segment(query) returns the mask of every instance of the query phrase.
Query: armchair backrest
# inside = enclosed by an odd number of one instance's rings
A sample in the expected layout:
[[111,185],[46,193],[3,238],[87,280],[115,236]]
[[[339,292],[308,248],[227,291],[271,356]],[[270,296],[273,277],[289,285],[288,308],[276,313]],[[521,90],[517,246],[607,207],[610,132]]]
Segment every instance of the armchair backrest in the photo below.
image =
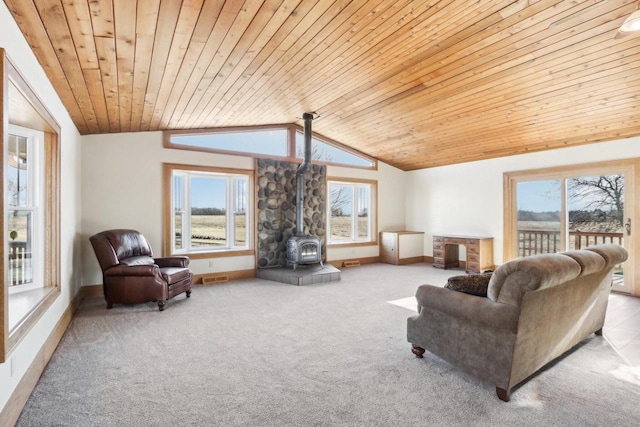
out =
[[123,229],[116,229],[102,232],[89,237],[97,257],[98,261],[103,272],[107,269],[129,258],[148,257],[153,257],[152,249],[147,239],[139,232],[135,230]]

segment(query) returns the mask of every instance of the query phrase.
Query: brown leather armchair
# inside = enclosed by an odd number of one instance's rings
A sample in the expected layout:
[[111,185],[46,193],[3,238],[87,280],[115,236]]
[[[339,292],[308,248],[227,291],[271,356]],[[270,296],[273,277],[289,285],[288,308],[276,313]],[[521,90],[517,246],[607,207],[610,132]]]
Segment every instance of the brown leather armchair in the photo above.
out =
[[160,312],[164,310],[167,300],[185,291],[187,299],[191,294],[193,276],[188,267],[189,263],[189,257],[180,256],[157,258],[153,258],[151,246],[145,237],[139,231],[122,229],[104,231],[89,237],[103,273],[103,290],[108,309],[112,308],[114,303],[143,303],[157,300]]

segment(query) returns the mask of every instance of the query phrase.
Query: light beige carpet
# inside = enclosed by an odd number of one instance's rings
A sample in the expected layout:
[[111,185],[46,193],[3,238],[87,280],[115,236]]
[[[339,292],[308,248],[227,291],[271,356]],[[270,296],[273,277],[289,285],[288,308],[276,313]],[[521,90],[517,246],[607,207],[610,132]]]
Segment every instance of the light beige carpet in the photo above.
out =
[[410,426],[637,426],[640,419],[640,389],[624,371],[628,368],[603,338],[594,337],[513,392],[511,403],[499,401],[493,387],[463,373],[427,352],[422,360],[414,358],[406,339],[406,319],[414,313],[389,302],[408,298],[421,283],[445,284],[448,272],[438,271],[425,264],[398,266],[377,264],[343,270],[342,281],[301,287],[254,279],[194,289],[192,298],[177,297],[160,313],[154,303],[132,306],[117,305],[106,311],[104,301],[94,299],[83,302],[28,402],[17,425],[26,426]]

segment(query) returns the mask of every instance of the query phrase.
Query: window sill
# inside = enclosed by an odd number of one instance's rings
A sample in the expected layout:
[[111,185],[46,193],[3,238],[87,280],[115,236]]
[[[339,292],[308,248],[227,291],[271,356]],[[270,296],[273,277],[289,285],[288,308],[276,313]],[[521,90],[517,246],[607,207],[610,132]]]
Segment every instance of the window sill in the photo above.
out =
[[[9,337],[8,339],[7,354],[15,347],[53,303],[60,294],[60,290],[58,286],[41,288],[38,290],[26,291],[21,294],[16,294],[9,296],[9,312],[10,316],[9,323]],[[17,296],[21,301],[16,300]]]
[[328,249],[331,248],[341,248],[358,247],[373,246],[377,246],[379,242],[375,241],[370,241],[368,242],[355,242],[333,243],[329,243],[326,245]]
[[[31,289],[11,289],[15,287],[9,287],[9,329],[10,333],[26,318],[51,291],[51,288],[44,288],[41,286],[37,287],[31,286]],[[16,287],[25,286],[23,285],[19,285]]]
[[176,253],[169,256],[186,256],[192,259],[200,259],[219,258],[226,257],[247,256],[251,256],[255,255],[255,251],[252,249],[247,250],[230,250],[216,251],[202,252],[180,253]]

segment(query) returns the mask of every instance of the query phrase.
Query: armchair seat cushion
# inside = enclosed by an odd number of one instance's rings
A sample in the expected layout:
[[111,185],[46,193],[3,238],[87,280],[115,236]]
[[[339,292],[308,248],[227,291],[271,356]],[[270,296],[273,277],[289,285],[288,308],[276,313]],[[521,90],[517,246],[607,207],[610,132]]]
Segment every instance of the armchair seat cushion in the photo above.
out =
[[152,257],[148,256],[136,256],[132,257],[126,258],[120,261],[120,264],[129,265],[127,266],[144,265],[152,265],[154,264],[154,260]]
[[164,268],[160,268],[160,272],[164,280],[169,284],[177,283],[182,280],[190,278],[191,276],[190,270],[188,268],[166,267]]

